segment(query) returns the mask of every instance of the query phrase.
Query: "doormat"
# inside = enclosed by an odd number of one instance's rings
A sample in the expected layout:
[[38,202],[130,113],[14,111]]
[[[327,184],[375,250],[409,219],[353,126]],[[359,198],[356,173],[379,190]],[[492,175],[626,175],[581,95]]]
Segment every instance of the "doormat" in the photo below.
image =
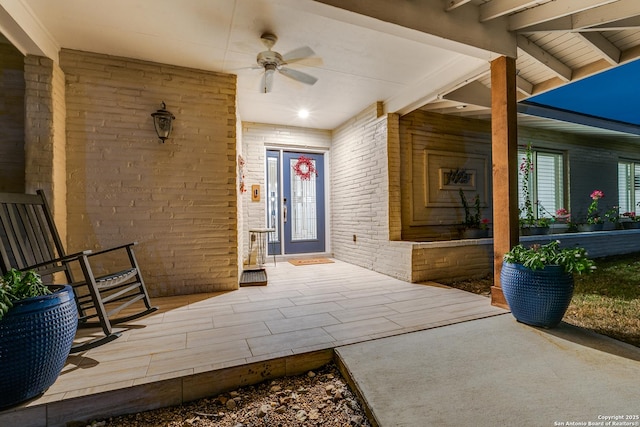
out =
[[321,264],[334,263],[334,261],[327,258],[313,258],[309,259],[295,259],[289,260],[290,263],[297,266],[310,265]]
[[240,281],[240,287],[247,286],[263,286],[267,285],[267,276],[265,270],[248,270],[243,272]]

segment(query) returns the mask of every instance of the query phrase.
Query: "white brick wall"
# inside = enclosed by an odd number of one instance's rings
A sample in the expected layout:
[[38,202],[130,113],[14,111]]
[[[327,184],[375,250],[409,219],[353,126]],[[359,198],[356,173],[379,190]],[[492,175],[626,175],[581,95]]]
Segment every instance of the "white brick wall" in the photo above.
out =
[[[331,148],[331,132],[324,130],[276,125],[262,124],[247,122],[243,122],[243,155],[246,161],[245,174],[245,180],[248,191],[242,195],[244,236],[240,239],[244,260],[248,255],[248,245],[249,239],[248,232],[249,228],[263,228],[266,224],[265,186],[266,148],[280,148],[292,151],[296,150],[326,152]],[[252,185],[260,185],[262,197],[260,202],[252,202],[250,193]]]
[[[332,248],[336,258],[399,278],[410,281],[411,263],[411,242],[390,242],[389,217],[389,191],[390,187],[389,170],[389,160],[387,147],[388,133],[388,117],[382,114],[382,103],[376,103],[334,131],[331,156],[332,166],[331,184],[332,192],[331,225],[332,229]],[[391,121],[396,124],[396,118],[392,115]]]

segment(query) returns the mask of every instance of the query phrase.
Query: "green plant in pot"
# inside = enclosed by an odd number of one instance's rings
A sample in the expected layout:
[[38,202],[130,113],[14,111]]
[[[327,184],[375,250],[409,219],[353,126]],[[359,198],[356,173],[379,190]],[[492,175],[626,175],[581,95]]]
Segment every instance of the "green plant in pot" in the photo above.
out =
[[25,273],[12,269],[0,279],[0,321],[8,311],[13,307],[13,302],[32,297],[47,295],[52,293],[48,286],[44,285],[40,276],[32,270]]
[[471,238],[477,238],[488,237],[490,220],[486,218],[482,218],[481,213],[481,204],[479,195],[476,194],[473,204],[474,212],[472,212],[463,190],[459,188],[459,194],[464,211],[465,218],[460,227],[460,233],[462,237]]
[[562,319],[570,303],[574,288],[574,274],[588,274],[596,268],[594,262],[588,258],[586,250],[580,247],[560,248],[560,241],[556,240],[544,245],[533,245],[527,248],[520,244],[516,246],[504,255],[502,268],[500,276],[502,291],[514,317],[519,321],[526,324],[550,328],[557,326]]
[[23,272],[12,269],[0,278],[0,359],[3,369],[3,378],[0,384],[0,410],[37,396],[45,391],[54,383],[62,370],[72,345],[77,328],[77,310],[71,285],[48,286],[43,283],[39,274],[34,271]]

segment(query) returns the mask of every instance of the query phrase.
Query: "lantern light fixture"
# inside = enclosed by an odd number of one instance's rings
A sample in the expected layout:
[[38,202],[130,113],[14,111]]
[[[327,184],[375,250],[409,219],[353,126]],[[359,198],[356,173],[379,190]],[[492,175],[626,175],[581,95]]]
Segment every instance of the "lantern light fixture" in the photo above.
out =
[[153,118],[156,132],[162,143],[164,143],[166,139],[168,139],[171,133],[172,129],[172,121],[176,118],[173,114],[166,109],[166,105],[164,101],[162,103],[162,108],[151,114]]

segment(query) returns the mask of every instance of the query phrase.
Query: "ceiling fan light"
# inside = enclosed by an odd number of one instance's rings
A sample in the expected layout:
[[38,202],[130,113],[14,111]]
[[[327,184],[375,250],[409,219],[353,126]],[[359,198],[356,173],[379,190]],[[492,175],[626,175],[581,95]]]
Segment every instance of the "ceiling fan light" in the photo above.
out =
[[273,83],[273,77],[276,70],[275,64],[265,64],[265,71],[262,79],[262,83],[261,92],[264,93],[270,93]]

